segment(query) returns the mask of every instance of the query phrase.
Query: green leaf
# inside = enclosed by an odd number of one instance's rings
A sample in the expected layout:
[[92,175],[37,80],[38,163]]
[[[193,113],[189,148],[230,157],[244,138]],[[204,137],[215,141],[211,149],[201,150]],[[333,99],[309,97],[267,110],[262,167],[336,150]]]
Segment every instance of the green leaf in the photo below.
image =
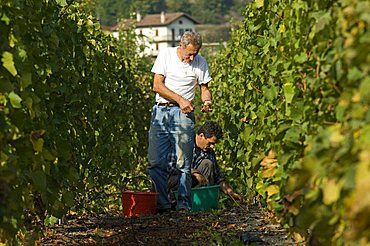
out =
[[349,71],[348,75],[347,76],[347,77],[349,81],[356,81],[360,79],[364,76],[363,72],[356,67],[352,67]]
[[362,98],[366,99],[368,102],[369,104],[370,100],[370,92],[369,94],[370,88],[370,77],[366,77],[361,83],[360,87],[359,88],[360,93]]
[[287,141],[293,142],[296,143],[299,141],[300,135],[300,128],[298,126],[294,126],[292,127],[286,132],[284,140]]
[[13,92],[11,92],[8,96],[9,99],[11,104],[14,108],[22,108],[21,101],[22,103],[22,98],[20,96]]
[[30,72],[26,72],[28,73],[25,73],[22,75],[20,80],[21,84],[21,90],[23,90],[28,87],[28,86],[32,84],[32,74]]
[[45,192],[46,190],[46,176],[44,172],[40,171],[35,171],[30,174],[30,175],[36,190],[41,192]]
[[338,105],[335,109],[336,120],[337,119],[339,121],[343,121],[345,116],[346,108],[341,105]]
[[44,223],[45,226],[53,226],[56,222],[57,224],[58,219],[59,218],[57,218],[52,215],[48,215],[45,220]]
[[17,75],[17,71],[14,64],[13,58],[13,54],[12,54],[9,52],[5,51],[4,53],[3,51],[2,60],[1,58],[4,67],[14,76]]
[[329,12],[327,12],[323,14],[317,19],[316,28],[317,32],[318,32],[324,29],[330,22],[331,18],[331,13]]
[[307,57],[306,53],[302,52],[299,56],[298,54],[294,56],[294,60],[298,63],[303,63],[307,61]]
[[14,90],[14,87],[12,83],[8,80],[4,79],[0,79],[0,92],[9,92]]
[[56,0],[57,4],[59,4],[61,6],[66,6],[67,5],[67,1],[65,0]]
[[285,99],[287,104],[290,104],[291,103],[295,93],[294,90],[293,84],[289,82],[287,83],[285,83],[283,87]]
[[290,105],[293,99],[294,95],[294,91],[293,84],[289,82],[290,83],[285,83],[283,87],[285,99],[286,110],[285,112],[286,116],[290,116],[291,112],[291,107]]
[[242,139],[244,140],[248,140],[250,136],[252,130],[251,127],[250,128],[247,124],[241,134]]
[[247,156],[246,155],[244,150],[242,149],[238,149],[237,154],[237,160],[241,162],[246,161]]
[[292,107],[291,112],[291,118],[296,121],[300,121],[303,117],[304,111],[304,103],[300,101],[298,103],[296,100]]
[[277,90],[275,85],[271,85],[271,86],[269,89],[267,86],[263,86],[262,89],[263,92],[265,97],[270,101],[271,101],[277,97]]
[[6,23],[6,25],[9,25],[10,21],[9,17],[4,13],[2,13],[2,16],[0,20]]
[[74,197],[73,193],[69,191],[65,191],[63,194],[63,199],[65,203],[68,207],[72,207],[74,204]]
[[367,126],[364,126],[359,137],[358,142],[360,144],[363,146],[370,146],[370,125],[365,125]]

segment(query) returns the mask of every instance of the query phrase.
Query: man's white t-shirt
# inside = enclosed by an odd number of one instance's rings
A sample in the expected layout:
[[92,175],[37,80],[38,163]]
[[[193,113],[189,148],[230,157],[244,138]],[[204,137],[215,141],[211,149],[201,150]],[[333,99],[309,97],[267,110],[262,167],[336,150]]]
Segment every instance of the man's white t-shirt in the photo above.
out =
[[[195,98],[196,84],[203,84],[207,83],[212,79],[209,73],[208,65],[205,59],[199,54],[195,56],[194,60],[190,63],[186,64],[181,61],[177,55],[176,51],[178,47],[172,47],[164,49],[160,52],[153,66],[151,71],[156,74],[160,74],[165,76],[164,82],[167,88],[174,92],[191,101]],[[156,102],[159,103],[167,102],[169,101],[162,97],[157,93],[156,96]]]

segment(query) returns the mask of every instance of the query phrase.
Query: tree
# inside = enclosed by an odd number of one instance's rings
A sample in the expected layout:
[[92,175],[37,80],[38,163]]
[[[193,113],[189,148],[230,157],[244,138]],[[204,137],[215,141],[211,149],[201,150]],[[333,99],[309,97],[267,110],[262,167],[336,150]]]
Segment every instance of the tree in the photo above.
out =
[[184,12],[190,14],[191,12],[192,6],[193,5],[188,2],[190,1],[184,0],[167,0],[166,3],[166,12]]
[[228,9],[225,3],[225,1],[221,0],[196,0],[192,6],[191,10],[191,15],[193,16],[202,23],[205,24],[220,24],[225,22],[223,17],[227,12]]
[[119,20],[124,19],[131,18],[134,12],[140,12],[141,15],[159,13],[162,11],[169,12],[184,12],[189,14],[204,24],[219,24],[227,22],[232,17],[239,19],[241,15],[241,11],[249,0],[194,0],[190,1],[182,0],[107,0],[79,0],[83,8],[99,19],[102,25],[111,25],[116,24]]

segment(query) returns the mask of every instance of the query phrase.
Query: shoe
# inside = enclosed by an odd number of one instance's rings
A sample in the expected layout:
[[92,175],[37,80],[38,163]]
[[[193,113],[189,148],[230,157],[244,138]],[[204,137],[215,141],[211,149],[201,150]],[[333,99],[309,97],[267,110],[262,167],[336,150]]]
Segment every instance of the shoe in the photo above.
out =
[[172,209],[170,208],[157,208],[156,210],[156,214],[163,214],[171,212]]
[[177,202],[175,201],[176,202],[171,202],[171,209],[172,211],[176,211]]

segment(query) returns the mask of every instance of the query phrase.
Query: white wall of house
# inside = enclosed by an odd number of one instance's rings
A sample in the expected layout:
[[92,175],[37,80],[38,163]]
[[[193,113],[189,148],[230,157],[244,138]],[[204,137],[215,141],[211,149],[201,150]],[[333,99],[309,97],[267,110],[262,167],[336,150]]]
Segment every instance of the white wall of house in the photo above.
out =
[[[143,39],[139,40],[140,44],[144,44],[146,47],[143,54],[150,56],[157,56],[160,50],[168,47],[172,47],[177,46],[183,33],[186,31],[195,31],[195,25],[193,21],[182,15],[181,17],[172,22],[167,26],[160,26],[142,27],[138,26],[135,31],[137,35],[143,36]],[[119,33],[115,30],[112,35],[117,38]]]
[[186,31],[195,30],[195,26],[192,21],[185,17],[180,17],[173,22],[166,26],[141,27],[136,27],[136,33],[141,34],[145,36],[144,40],[146,47],[144,53],[151,56],[157,56],[160,50],[169,47],[177,46],[183,33]]
[[175,29],[175,33],[177,41],[178,39],[179,41],[182,35],[185,31],[190,31],[190,30],[194,31],[195,30],[195,26],[193,22],[184,16],[179,18],[170,24],[168,27],[169,30],[174,29]]

